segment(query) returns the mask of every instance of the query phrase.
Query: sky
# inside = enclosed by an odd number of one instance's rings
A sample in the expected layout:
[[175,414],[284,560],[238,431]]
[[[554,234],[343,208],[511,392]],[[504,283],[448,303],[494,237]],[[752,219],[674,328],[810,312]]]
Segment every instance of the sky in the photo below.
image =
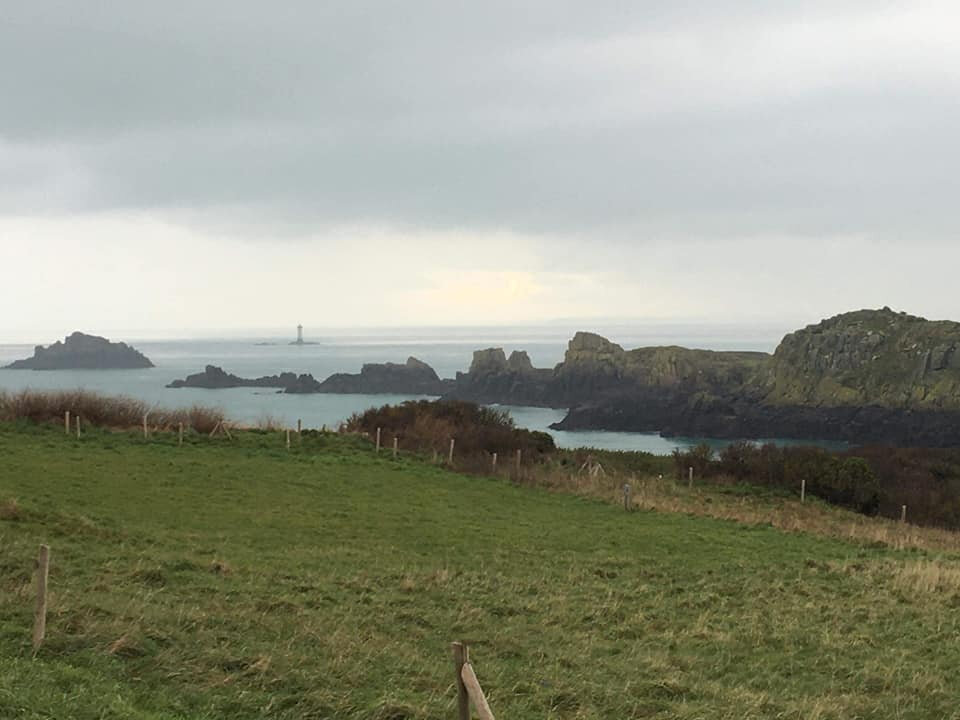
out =
[[459,2],[455,0],[112,3],[0,1],[0,342],[48,342],[73,330],[139,337],[236,333],[250,328],[471,326],[676,321],[802,325],[848,310],[886,305],[929,317],[960,319],[958,182],[960,109],[960,6],[953,2],[739,0],[727,2]]

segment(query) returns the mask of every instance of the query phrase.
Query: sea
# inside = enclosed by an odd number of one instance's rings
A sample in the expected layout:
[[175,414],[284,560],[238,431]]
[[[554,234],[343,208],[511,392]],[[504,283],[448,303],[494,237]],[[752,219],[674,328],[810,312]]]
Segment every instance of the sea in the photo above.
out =
[[[293,345],[289,336],[266,334],[224,339],[151,339],[121,338],[148,356],[156,367],[142,370],[80,370],[60,371],[0,370],[0,391],[78,389],[135,397],[157,407],[172,408],[205,405],[221,408],[231,420],[239,424],[280,423],[294,428],[300,419],[305,428],[335,428],[352,414],[373,407],[416,399],[423,396],[396,395],[318,394],[309,395],[287,394],[264,388],[240,388],[216,390],[164,387],[173,380],[204,370],[205,365],[215,365],[243,377],[257,377],[287,371],[312,374],[319,381],[336,372],[358,373],[364,363],[403,362],[411,355],[431,365],[441,377],[454,377],[457,371],[468,371],[474,350],[492,347],[527,351],[536,367],[552,367],[561,361],[574,328],[557,326],[528,328],[335,329],[304,337],[309,344]],[[771,326],[657,325],[611,325],[595,331],[628,348],[652,345],[677,345],[718,350],[773,350],[783,333]],[[519,406],[504,406],[518,426],[550,433],[559,447],[639,451],[666,454],[704,442],[718,448],[732,441],[707,438],[663,437],[656,433],[592,431],[554,431],[548,426],[564,418],[565,410]],[[33,355],[33,344],[0,344],[0,366]],[[771,438],[753,442],[798,443],[790,438]]]

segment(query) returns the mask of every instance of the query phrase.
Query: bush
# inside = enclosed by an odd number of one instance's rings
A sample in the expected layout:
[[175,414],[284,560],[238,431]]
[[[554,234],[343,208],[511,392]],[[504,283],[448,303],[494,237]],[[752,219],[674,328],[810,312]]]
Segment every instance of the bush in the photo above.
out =
[[546,433],[516,428],[510,415],[505,411],[460,401],[432,401],[420,400],[374,408],[351,416],[345,424],[346,430],[374,435],[379,427],[384,445],[389,445],[394,437],[399,437],[402,448],[423,451],[435,450],[442,453],[447,451],[450,439],[454,437],[457,457],[464,458],[496,452],[507,462],[507,454],[521,449],[525,458],[532,459],[555,450],[553,439]]

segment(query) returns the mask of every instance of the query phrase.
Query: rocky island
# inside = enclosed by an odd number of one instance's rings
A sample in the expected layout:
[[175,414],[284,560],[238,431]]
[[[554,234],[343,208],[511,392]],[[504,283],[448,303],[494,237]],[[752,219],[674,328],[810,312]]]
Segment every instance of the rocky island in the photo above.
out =
[[202,373],[193,374],[182,380],[175,380],[166,386],[170,388],[181,388],[185,387],[215,389],[242,387],[255,387],[276,388],[285,393],[379,394],[440,395],[452,387],[453,380],[441,380],[431,366],[411,356],[404,364],[388,363],[363,365],[359,374],[337,373],[320,383],[311,375],[288,372],[252,379],[244,378],[228,373],[219,367],[208,365]]
[[297,374],[290,372],[284,372],[277,375],[265,376],[253,379],[243,378],[225,371],[217,366],[207,365],[203,372],[190,375],[184,379],[171,381],[166,387],[171,388],[182,388],[223,389],[243,387],[276,388],[288,393],[307,393],[318,392],[319,383],[309,374]]
[[105,370],[110,369],[141,369],[154,367],[153,363],[139,351],[122,342],[110,342],[107,338],[76,332],[49,346],[36,346],[33,357],[16,361],[5,367],[7,369],[56,370],[87,369]]

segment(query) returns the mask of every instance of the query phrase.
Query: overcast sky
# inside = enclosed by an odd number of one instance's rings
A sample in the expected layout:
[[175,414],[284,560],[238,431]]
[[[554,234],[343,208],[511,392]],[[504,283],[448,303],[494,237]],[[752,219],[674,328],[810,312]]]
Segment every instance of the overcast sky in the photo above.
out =
[[953,2],[743,0],[739,2],[423,2],[61,2],[0,0],[0,341],[47,342],[74,329],[148,337],[288,326],[298,321],[313,327],[529,324],[571,318],[585,326],[601,319],[811,322],[848,309],[887,305],[928,316],[960,319],[958,213],[960,165],[960,6]]

